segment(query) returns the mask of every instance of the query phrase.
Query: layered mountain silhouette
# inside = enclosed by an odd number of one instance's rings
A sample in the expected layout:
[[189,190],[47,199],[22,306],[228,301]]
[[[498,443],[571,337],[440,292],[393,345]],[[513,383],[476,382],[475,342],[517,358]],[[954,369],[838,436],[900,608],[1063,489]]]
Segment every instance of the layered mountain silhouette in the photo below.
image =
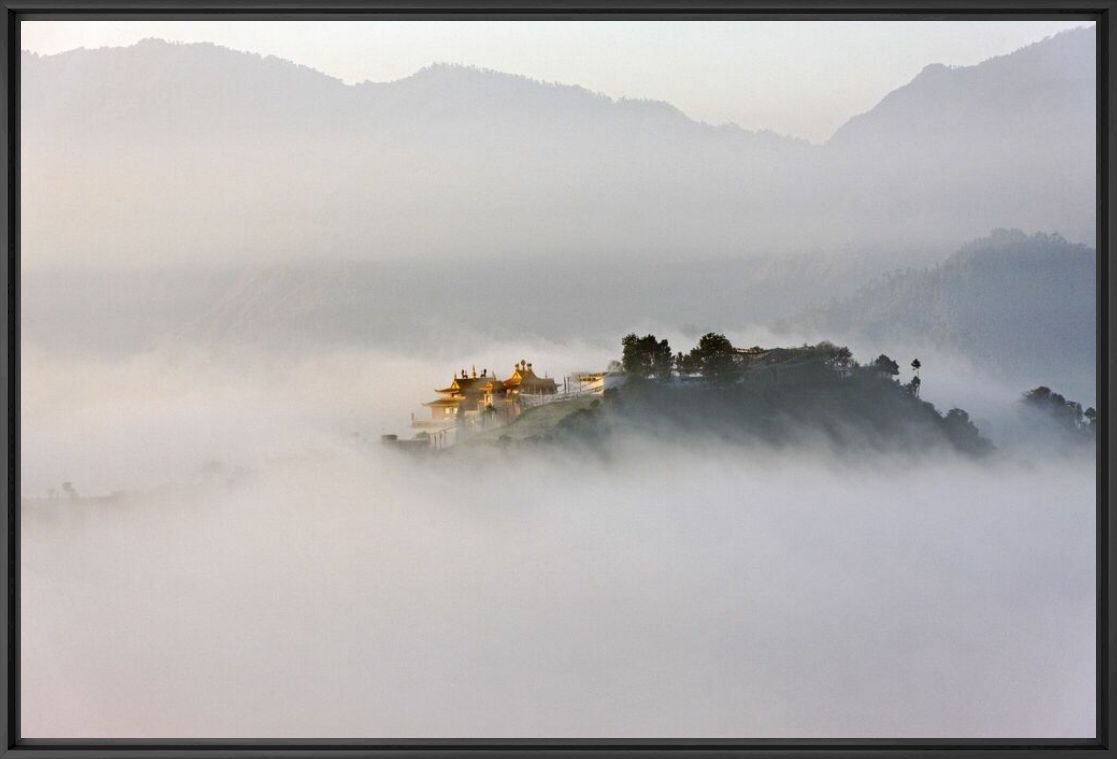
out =
[[1042,383],[1093,382],[1096,354],[1096,251],[1081,244],[1071,244],[1058,235],[1027,235],[1018,230],[1001,230],[967,245],[940,265],[921,270],[897,272],[876,280],[851,296],[784,323],[792,331],[844,336],[873,345],[923,346],[965,355],[981,366]]
[[[998,227],[1051,231],[1090,245],[1093,241],[1096,126],[1095,49],[1092,28],[1071,31],[971,67],[927,66],[911,83],[887,95],[871,112],[855,117],[837,131],[828,145],[845,171],[851,204],[862,210],[853,217],[871,216],[874,209],[886,208],[917,237],[936,234],[961,244],[955,233],[965,226],[971,239]],[[983,231],[968,226],[976,218],[991,222]]]
[[435,64],[397,82],[349,85],[294,63],[208,45],[145,41],[134,46],[21,57],[24,266],[189,264],[300,259],[378,261],[417,258],[468,267],[527,260],[593,263],[604,258],[647,265],[694,259],[745,259],[810,251],[867,257],[883,268],[940,259],[947,251],[996,227],[1043,229],[1091,244],[1094,226],[1094,29],[1074,30],[977,66],[951,69],[933,65],[819,146],[777,135],[695,122],[667,103],[612,99],[574,86],[547,84],[496,72]]

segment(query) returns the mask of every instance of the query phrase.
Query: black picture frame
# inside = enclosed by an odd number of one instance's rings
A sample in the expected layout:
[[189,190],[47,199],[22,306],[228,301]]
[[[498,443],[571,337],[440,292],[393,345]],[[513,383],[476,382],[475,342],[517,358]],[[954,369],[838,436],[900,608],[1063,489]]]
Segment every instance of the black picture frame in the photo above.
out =
[[[0,632],[3,718],[0,722],[0,756],[44,759],[126,757],[141,759],[201,757],[216,759],[322,756],[356,758],[538,755],[554,759],[570,757],[686,757],[693,759],[734,756],[774,759],[865,756],[886,759],[916,755],[930,759],[969,759],[1018,753],[1063,759],[1085,755],[1113,755],[1114,715],[1111,699],[1117,673],[1113,656],[1115,623],[1113,546],[1115,541],[1110,471],[1113,442],[1111,360],[1116,329],[1109,302],[1117,281],[1107,262],[1114,228],[1114,209],[1108,192],[1115,179],[1110,157],[1117,131],[1112,92],[1116,0],[659,0],[0,0],[4,21],[0,35],[0,54],[4,63],[1,129],[3,133],[5,180],[0,215],[7,248],[0,264],[4,297],[2,344],[3,409],[8,428],[1,444],[8,475],[4,491],[0,570],[6,595]],[[761,19],[765,20],[888,19],[1082,19],[1097,23],[1097,375],[1099,422],[1097,449],[1097,645],[1096,738],[1076,740],[994,739],[968,740],[745,739],[645,740],[638,739],[364,740],[29,740],[20,738],[20,534],[19,495],[20,323],[19,136],[20,60],[19,25],[21,20],[154,18],[167,19],[578,19]]]

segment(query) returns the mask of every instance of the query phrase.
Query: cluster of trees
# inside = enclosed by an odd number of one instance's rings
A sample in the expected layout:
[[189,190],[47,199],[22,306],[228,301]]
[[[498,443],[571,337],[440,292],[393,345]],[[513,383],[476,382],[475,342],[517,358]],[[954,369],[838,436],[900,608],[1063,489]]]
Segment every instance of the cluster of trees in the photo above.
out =
[[733,376],[737,368],[737,355],[736,350],[728,338],[721,334],[711,332],[701,337],[697,345],[687,354],[681,352],[676,355],[676,367],[681,375],[699,374],[711,381],[723,381]]
[[687,353],[680,352],[674,355],[667,339],[657,340],[652,333],[639,338],[636,334],[629,334],[622,339],[622,366],[625,373],[631,376],[644,378],[669,379],[675,371],[684,376],[698,374],[711,381],[723,381],[734,375],[739,365],[737,350],[725,335],[711,332],[701,337],[696,346]]
[[[848,386],[847,391],[875,378],[894,384],[901,372],[900,363],[883,353],[867,365],[857,364],[848,348],[827,342],[786,349],[777,348],[769,351],[737,349],[724,334],[711,332],[702,336],[695,347],[687,352],[673,353],[668,341],[650,334],[640,337],[631,333],[622,339],[623,357],[621,367],[632,378],[667,380],[677,375],[683,377],[701,376],[707,383],[723,383],[740,378],[746,365],[773,366],[784,372],[785,366],[792,370],[807,366],[829,366],[848,376],[852,372],[855,383],[828,383],[826,387]],[[1045,386],[1040,386],[1023,394],[1022,403],[1051,420],[1074,440],[1092,440],[1096,435],[1097,414],[1095,408],[1086,408]],[[955,407],[942,416],[935,412],[935,422],[950,440],[967,449],[983,450],[989,446],[965,411]],[[913,396],[919,397],[921,361],[917,357],[910,362],[913,378],[901,387]],[[869,394],[879,401],[886,396]],[[655,386],[645,386],[649,391]]]
[[[628,334],[622,341],[624,352],[621,366],[631,379],[602,413],[571,417],[560,433],[598,442],[626,425],[660,434],[665,429],[681,435],[714,436],[721,440],[759,441],[780,445],[798,442],[828,444],[845,453],[874,449],[912,451],[947,445],[967,454],[983,455],[994,449],[965,411],[955,407],[944,413],[918,397],[919,358],[910,362],[913,384],[901,385],[897,378],[908,369],[885,354],[860,365],[847,347],[827,342],[789,347],[739,349],[723,334],[712,332],[703,335],[692,349],[673,353],[668,342],[653,335]],[[681,393],[676,379],[689,380]]]
[[828,341],[823,341],[812,347],[816,351],[822,353],[831,365],[841,368],[852,368],[858,365],[854,359],[849,348],[845,346],[838,346]]
[[985,447],[978,441],[987,442],[981,435],[976,425],[972,422],[968,412],[960,408],[951,408],[943,418],[943,423],[946,434],[954,441],[970,441],[976,444],[978,449]]
[[[745,363],[748,352],[737,349],[724,334],[711,332],[702,336],[695,347],[688,352],[673,353],[667,339],[659,340],[652,333],[639,338],[634,332],[621,339],[623,350],[621,368],[630,376],[648,379],[668,379],[675,373],[681,376],[699,375],[710,382],[723,382],[734,378]],[[858,367],[849,348],[824,341],[812,346],[804,346],[798,350],[809,351],[832,366],[842,369]],[[893,378],[901,372],[898,363],[882,353],[870,366],[883,378]],[[918,395],[920,380],[918,374],[922,364],[917,358],[910,363],[915,375],[910,383],[904,386],[914,395]]]
[[1022,401],[1026,406],[1039,412],[1054,420],[1059,426],[1068,432],[1076,434],[1084,434],[1092,436],[1096,434],[1097,411],[1092,407],[1084,409],[1081,404],[1070,400],[1045,386],[1039,386],[1023,394]]
[[622,367],[626,374],[643,377],[654,377],[660,379],[670,378],[674,361],[669,343],[666,339],[658,340],[650,334],[638,338],[635,334],[629,334],[622,339]]
[[[899,375],[900,368],[898,363],[885,354],[880,354],[875,360],[872,365],[882,378],[893,378]],[[904,386],[912,395],[918,396],[921,384],[921,380],[919,376],[919,371],[922,365],[919,359],[915,357],[910,365],[914,374],[912,380]]]

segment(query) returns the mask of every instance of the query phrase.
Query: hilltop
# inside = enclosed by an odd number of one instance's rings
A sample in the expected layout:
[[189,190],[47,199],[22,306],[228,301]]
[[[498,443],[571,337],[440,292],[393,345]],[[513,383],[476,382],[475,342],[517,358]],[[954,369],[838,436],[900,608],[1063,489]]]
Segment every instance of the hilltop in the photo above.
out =
[[758,444],[779,448],[819,445],[843,456],[867,452],[916,454],[947,450],[969,456],[983,456],[994,449],[961,408],[942,414],[932,404],[920,399],[918,379],[903,384],[896,379],[899,366],[883,355],[870,365],[859,365],[845,349],[825,342],[814,346],[744,350],[728,348],[722,370],[716,376],[707,362],[704,375],[663,370],[659,377],[628,371],[628,382],[593,399],[586,398],[530,409],[507,426],[468,439],[457,450],[466,454],[480,447],[539,445],[588,448],[601,452],[628,436],[697,444]]

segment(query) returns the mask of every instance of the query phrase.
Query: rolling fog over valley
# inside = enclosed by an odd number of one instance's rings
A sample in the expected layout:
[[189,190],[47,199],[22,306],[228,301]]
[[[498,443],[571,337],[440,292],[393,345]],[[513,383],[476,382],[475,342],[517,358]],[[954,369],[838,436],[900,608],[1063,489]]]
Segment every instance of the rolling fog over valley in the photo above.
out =
[[981,468],[957,462],[919,468],[875,464],[851,474],[816,460],[727,451],[663,451],[647,444],[619,454],[608,467],[578,459],[436,470],[378,452],[272,465],[241,479],[77,508],[63,500],[24,506],[24,734],[92,736],[604,736],[1084,736],[1093,732],[1093,467],[1090,461],[1054,466]]
[[[981,461],[945,451],[922,455],[882,452],[838,459],[828,448],[642,436],[614,437],[606,458],[580,448],[523,449],[511,459],[419,460],[379,445],[378,434],[406,431],[408,413],[452,367],[475,355],[485,367],[506,356],[533,355],[537,366],[598,366],[617,352],[589,345],[487,343],[490,349],[431,359],[357,348],[294,353],[173,346],[121,359],[24,353],[23,460],[23,501],[23,733],[31,735],[162,737],[529,736],[767,736],[771,737],[1082,736],[1094,731],[1094,447],[1072,446],[1021,413],[1015,390],[959,373],[939,387],[928,371],[926,398],[995,414],[998,450]],[[921,692],[897,691],[896,672],[934,684]],[[344,707],[302,708],[307,694]],[[957,367],[928,358],[943,376]]]
[[821,142],[693,120],[670,103],[609,97],[579,86],[437,61],[397,81],[350,84],[281,58],[165,41],[21,57],[20,411],[22,736],[60,737],[492,737],[1088,737],[1094,735],[1096,426],[1095,27],[1076,28],[972,66],[929,65]]

